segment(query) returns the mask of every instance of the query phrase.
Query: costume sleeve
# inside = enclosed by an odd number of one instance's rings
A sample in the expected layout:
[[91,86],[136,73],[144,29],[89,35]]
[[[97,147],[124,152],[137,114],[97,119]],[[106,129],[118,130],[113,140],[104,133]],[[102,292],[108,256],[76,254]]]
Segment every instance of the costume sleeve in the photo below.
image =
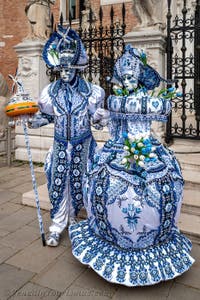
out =
[[39,100],[38,103],[40,110],[37,114],[35,114],[29,122],[29,127],[35,129],[49,124],[54,122],[54,113],[53,108],[52,101],[49,95],[48,91],[50,87],[50,85],[48,85],[48,86],[44,88],[42,92]]
[[107,125],[110,115],[108,111],[103,108],[104,104],[105,92],[102,88],[96,85],[93,85],[92,88],[92,93],[88,100],[89,106],[89,112],[91,120],[91,124],[97,129],[103,129],[103,127]]
[[97,109],[99,108],[103,108],[105,95],[105,91],[100,87],[96,85],[92,85],[92,92],[88,99],[88,108],[90,116],[92,117]]
[[43,91],[42,92],[39,100],[38,103],[41,113],[46,114],[52,116],[54,115],[53,104],[52,105],[52,100],[49,94],[49,89],[51,88],[51,84],[47,86],[43,89]]
[[54,117],[40,112],[39,112],[33,116],[29,121],[29,128],[35,129],[49,124],[53,122],[54,121]]

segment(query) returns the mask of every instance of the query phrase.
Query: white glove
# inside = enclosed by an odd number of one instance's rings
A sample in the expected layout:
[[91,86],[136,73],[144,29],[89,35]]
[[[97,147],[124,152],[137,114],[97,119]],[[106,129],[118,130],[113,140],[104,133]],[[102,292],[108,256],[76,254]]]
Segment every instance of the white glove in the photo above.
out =
[[42,113],[39,113],[35,114],[32,118],[28,123],[28,127],[32,129],[36,129],[38,128],[46,125],[49,124],[49,121],[40,114]]
[[94,123],[99,123],[103,126],[106,126],[110,117],[110,115],[109,111],[106,110],[102,108],[98,108],[94,114],[93,117],[93,123],[96,124]]

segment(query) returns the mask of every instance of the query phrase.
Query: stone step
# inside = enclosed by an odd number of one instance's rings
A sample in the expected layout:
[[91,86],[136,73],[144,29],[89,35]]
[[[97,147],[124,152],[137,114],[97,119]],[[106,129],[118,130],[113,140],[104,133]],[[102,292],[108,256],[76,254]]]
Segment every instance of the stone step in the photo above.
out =
[[[40,204],[40,208],[46,210],[50,211],[51,205],[49,199],[47,187],[47,185],[45,184],[38,187],[38,192]],[[25,205],[33,207],[36,207],[35,199],[35,195],[33,190],[30,191],[25,193],[24,193],[22,197],[22,204]],[[82,208],[79,213],[78,217],[80,218],[78,219],[85,219],[87,218],[87,214],[85,208]],[[38,167],[37,172],[42,172],[42,169]]]
[[177,152],[186,152],[190,153],[189,149],[190,150],[194,150],[190,152],[196,152],[200,150],[200,140],[178,139],[174,139],[173,144],[169,147],[172,149]]
[[[38,192],[40,204],[40,208],[46,210],[50,210],[51,206],[49,199],[48,193],[47,186],[45,183],[44,185],[40,185],[38,188]],[[22,204],[33,207],[36,207],[35,200],[35,195],[33,190],[32,190],[28,192],[27,192],[22,195]]]
[[185,170],[189,170],[200,171],[200,153],[192,154],[182,154],[176,153],[176,157],[181,165],[182,169]]
[[[37,129],[28,129],[29,141],[31,149],[32,158],[34,162],[40,162],[44,163],[47,152],[50,147],[53,143],[53,137],[54,125],[50,124]],[[24,161],[28,161],[27,151],[26,148],[24,136],[23,127],[21,126],[16,126],[15,131],[16,134],[15,139],[16,150],[15,151],[15,159]]]
[[193,214],[191,215],[196,215],[200,216],[200,190],[196,190],[184,189],[183,200],[181,211],[184,213]]
[[[195,211],[195,207],[199,205],[198,199],[199,193],[191,193],[193,192],[188,190],[184,191],[184,205],[183,204],[182,209],[179,221],[178,226],[182,232],[188,236],[193,242],[198,243],[200,244],[200,215],[196,215],[198,214],[193,212],[193,213],[186,211],[184,211],[184,206],[188,209],[189,208],[193,208]],[[50,210],[50,205],[47,188],[46,184],[45,184],[38,187],[38,191],[41,209]],[[22,204],[30,206],[35,207],[35,198],[34,193],[35,192],[31,191],[30,192],[24,193],[22,199]],[[81,219],[85,219],[86,217],[86,212],[83,208],[79,214],[79,218]],[[194,195],[191,198],[190,195]]]
[[[186,207],[193,207],[194,209],[196,208],[197,210],[200,209],[200,191],[196,191],[188,189],[184,189],[183,204]],[[41,208],[44,209],[49,210],[50,208],[49,198],[48,196],[47,185],[45,184],[38,186],[38,191]],[[33,190],[30,191],[25,193],[24,193],[22,198],[22,202],[24,205],[35,206],[35,196]]]
[[192,242],[200,244],[200,216],[193,215],[186,213],[181,213],[178,224],[178,226],[181,232],[185,234],[188,238],[190,238]]
[[200,191],[200,172],[199,172],[195,170],[187,170],[183,169],[182,171],[183,177],[185,181],[185,189],[193,190],[198,191]]
[[97,142],[101,142],[103,143],[109,139],[110,137],[109,133],[107,128],[105,128],[102,130],[97,130],[94,128],[92,128],[92,132],[94,137]]

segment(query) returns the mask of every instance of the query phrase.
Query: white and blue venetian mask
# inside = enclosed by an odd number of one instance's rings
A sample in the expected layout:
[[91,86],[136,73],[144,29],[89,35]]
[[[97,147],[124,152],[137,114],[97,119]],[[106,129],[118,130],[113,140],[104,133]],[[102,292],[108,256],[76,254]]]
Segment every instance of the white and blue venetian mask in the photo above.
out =
[[[128,44],[125,48],[122,56],[118,58],[114,67],[112,82],[118,85],[122,85],[126,88],[130,86],[130,84],[135,87],[139,84],[144,87],[148,90],[152,90],[156,87],[158,87],[161,81],[166,81],[162,78],[161,78],[157,71],[155,70],[146,63],[146,56],[144,52],[137,49]],[[145,61],[144,59],[143,55],[145,57]],[[124,84],[125,80],[127,82]],[[127,83],[129,85],[126,87]]]
[[61,67],[60,72],[60,77],[62,81],[66,83],[71,82],[74,78],[76,74],[76,69],[71,68]]
[[128,73],[128,72],[122,75],[122,81],[124,88],[130,92],[137,88],[138,86],[138,79],[134,77],[135,76],[131,73]]

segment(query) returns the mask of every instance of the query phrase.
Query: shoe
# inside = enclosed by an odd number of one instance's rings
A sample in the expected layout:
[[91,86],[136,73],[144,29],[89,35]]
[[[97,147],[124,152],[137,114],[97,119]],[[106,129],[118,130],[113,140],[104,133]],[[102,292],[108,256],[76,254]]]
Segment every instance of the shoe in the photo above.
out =
[[60,237],[60,234],[56,232],[51,232],[49,235],[48,240],[47,238],[46,244],[51,247],[55,247],[58,246]]

